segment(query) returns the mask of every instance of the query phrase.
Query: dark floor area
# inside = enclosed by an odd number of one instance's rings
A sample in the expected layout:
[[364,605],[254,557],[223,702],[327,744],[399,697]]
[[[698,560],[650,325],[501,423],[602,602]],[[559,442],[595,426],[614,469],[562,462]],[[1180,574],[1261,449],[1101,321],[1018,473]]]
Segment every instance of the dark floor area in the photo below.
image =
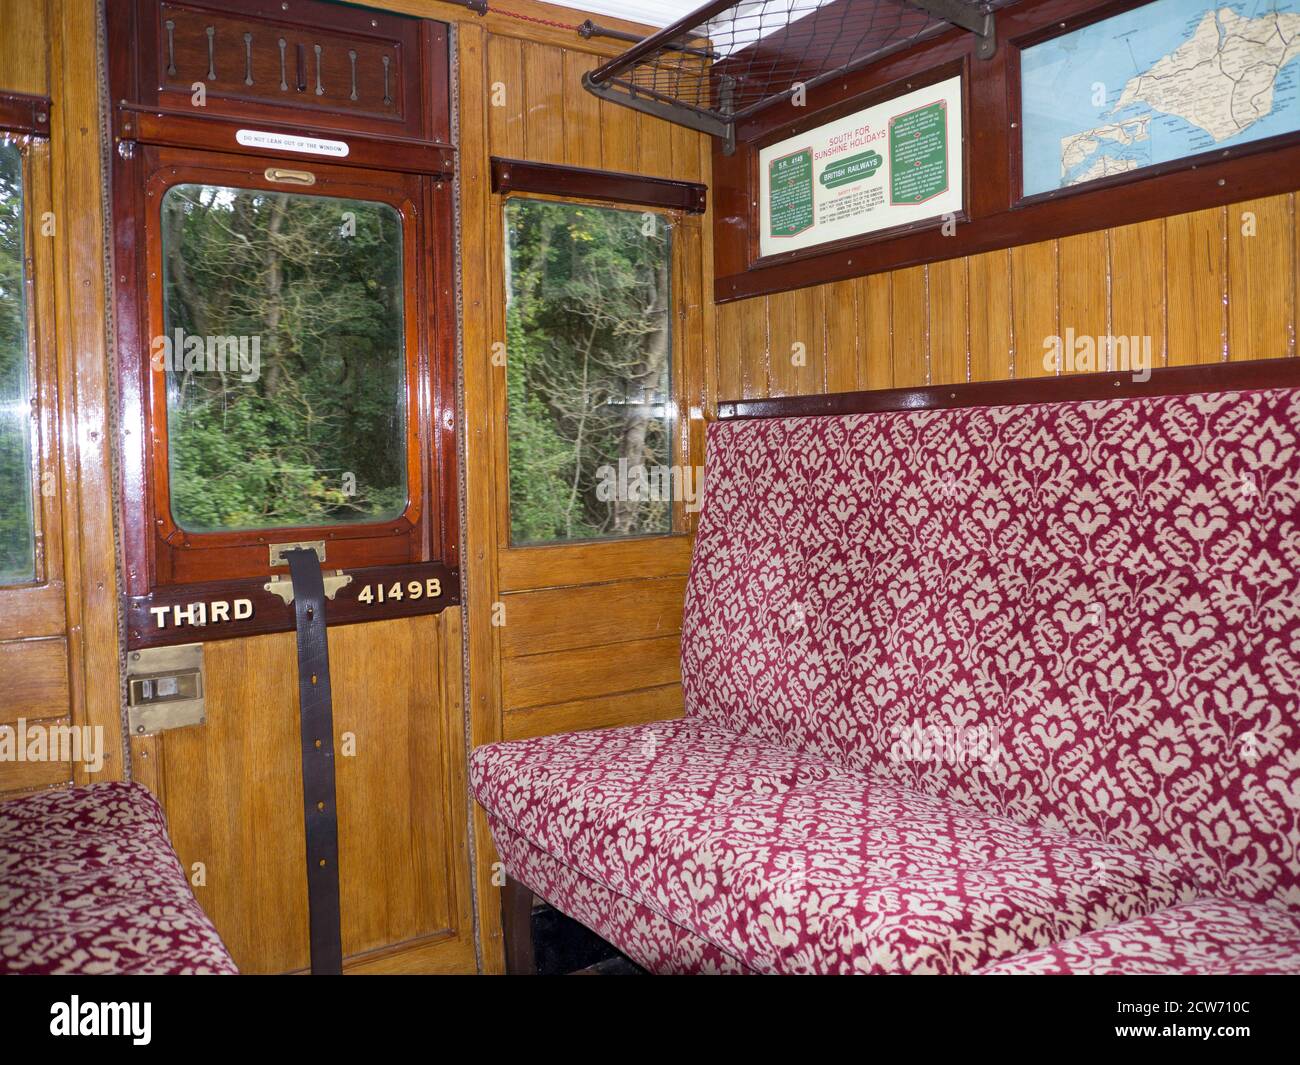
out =
[[645,971],[607,942],[578,922],[547,905],[541,905],[533,908],[531,922],[535,958],[538,975],[644,975]]

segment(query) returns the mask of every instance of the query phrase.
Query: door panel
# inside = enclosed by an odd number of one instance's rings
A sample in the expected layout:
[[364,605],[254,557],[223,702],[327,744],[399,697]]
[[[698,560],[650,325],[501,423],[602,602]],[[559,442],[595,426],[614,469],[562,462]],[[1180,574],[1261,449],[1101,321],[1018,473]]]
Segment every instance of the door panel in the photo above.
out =
[[[460,612],[454,608],[439,615],[331,628],[329,636],[339,814],[342,933],[345,958],[370,970],[444,971],[474,967],[465,832]],[[285,633],[205,644],[207,724],[133,742],[137,764],[155,759],[151,778],[166,810],[174,843],[197,895],[244,973],[304,970],[309,964],[295,637]]]

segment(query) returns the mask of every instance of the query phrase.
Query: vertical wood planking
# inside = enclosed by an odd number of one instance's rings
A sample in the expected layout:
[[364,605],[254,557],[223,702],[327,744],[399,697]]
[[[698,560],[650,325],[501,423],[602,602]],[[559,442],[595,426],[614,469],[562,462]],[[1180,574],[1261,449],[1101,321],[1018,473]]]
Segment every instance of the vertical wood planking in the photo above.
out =
[[1228,277],[1228,358],[1242,360],[1281,357],[1293,354],[1295,248],[1291,195],[1248,201],[1226,209],[1226,238]]
[[1017,378],[1046,376],[1054,373],[1044,363],[1045,344],[1048,338],[1059,335],[1056,241],[1047,241],[1011,249],[1011,298],[1013,350],[1013,376]]
[[524,118],[527,105],[523,73],[521,41],[493,36],[487,40],[487,90],[486,95],[489,150],[491,154],[507,158],[520,159],[525,157]]
[[850,280],[832,284],[824,290],[824,304],[826,321],[825,338],[825,391],[830,392],[852,391],[859,388],[858,375],[860,352],[857,297],[860,285]]
[[1167,365],[1182,365],[1221,361],[1226,357],[1226,328],[1227,262],[1224,231],[1226,212],[1222,207],[1170,217],[1166,220],[1166,303]]
[[[498,627],[492,624],[492,604],[498,601],[497,507],[494,462],[497,435],[492,416],[494,397],[493,370],[487,354],[491,346],[490,317],[502,295],[492,287],[487,256],[461,255],[464,408],[467,413],[463,433],[467,541],[464,550],[464,581],[470,700],[467,714],[471,747],[493,742],[501,738]],[[490,65],[503,54],[480,26],[472,22],[459,25],[457,37],[460,72],[460,164],[462,171],[461,205],[465,243],[491,240],[488,158],[494,149],[490,143],[491,82],[497,79]],[[484,813],[473,804],[474,875],[477,898],[477,929],[483,972],[496,973],[505,970],[498,887],[494,882],[495,853]]]
[[641,114],[638,117],[638,162],[636,172],[645,175],[668,178],[673,176],[672,126],[664,120]]
[[1071,365],[1067,363],[1062,372],[1085,372],[1106,370],[1107,351],[1101,340],[1109,335],[1109,256],[1106,230],[1062,238],[1057,244],[1058,317],[1060,334],[1067,339],[1071,330],[1076,337],[1094,338],[1097,342],[1094,362]]
[[[1110,231],[1111,271],[1111,315],[1110,332],[1117,337],[1128,337],[1130,348],[1135,342],[1149,352],[1148,366],[1160,366],[1166,363],[1166,311],[1165,300],[1166,276],[1165,225],[1162,219],[1117,228]],[[1129,360],[1132,367],[1139,369],[1146,357],[1137,358],[1130,352]]]
[[599,102],[600,126],[598,134],[602,150],[602,164],[605,169],[620,172],[634,172],[637,164],[638,125],[636,112],[604,100]]
[[563,163],[565,159],[566,126],[564,108],[563,73],[563,52],[549,45],[524,42],[522,46],[525,111],[524,145],[526,157],[532,162]]
[[565,145],[565,161],[570,165],[596,169],[602,166],[601,137],[591,135],[591,131],[599,129],[600,117],[599,99],[583,88],[581,80],[584,73],[598,65],[596,57],[580,52],[565,50],[563,54],[563,94],[566,128]]
[[895,272],[892,277],[890,308],[890,320],[892,324],[893,387],[911,387],[928,385],[930,377],[928,339],[929,323],[926,267],[914,267]]
[[890,274],[877,274],[856,280],[859,330],[859,360],[858,379],[860,388],[873,389],[893,387],[895,382],[892,328],[892,282]]
[[1013,368],[1010,297],[1010,251],[1000,250],[970,257],[968,261],[970,376],[971,381],[1001,380],[1012,376]]
[[968,293],[967,258],[957,258],[932,264],[928,267],[929,287],[929,329],[930,381],[934,384],[964,383],[968,378]]
[[769,395],[768,346],[768,301],[766,297],[757,297],[740,304],[746,308],[741,334],[742,371],[741,380],[742,398],[764,398]]
[[779,396],[814,394],[824,389],[824,338],[825,320],[821,288],[812,287],[778,294],[769,298],[769,373],[770,395]]
[[718,385],[718,399],[723,400],[741,399],[744,394],[742,373],[746,358],[742,337],[746,317],[747,303],[729,303],[718,306],[716,314],[717,349],[719,370]]

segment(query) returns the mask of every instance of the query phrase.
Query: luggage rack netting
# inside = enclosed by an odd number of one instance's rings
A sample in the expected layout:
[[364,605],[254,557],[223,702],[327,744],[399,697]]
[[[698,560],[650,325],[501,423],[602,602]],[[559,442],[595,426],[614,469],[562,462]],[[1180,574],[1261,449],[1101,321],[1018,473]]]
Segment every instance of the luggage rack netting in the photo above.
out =
[[[735,123],[796,92],[801,85],[806,90],[958,25],[978,36],[976,54],[987,59],[995,51],[993,12],[1015,0],[715,0],[627,50],[583,77],[587,88],[598,96],[732,141]],[[588,22],[581,31],[591,36],[604,31]]]

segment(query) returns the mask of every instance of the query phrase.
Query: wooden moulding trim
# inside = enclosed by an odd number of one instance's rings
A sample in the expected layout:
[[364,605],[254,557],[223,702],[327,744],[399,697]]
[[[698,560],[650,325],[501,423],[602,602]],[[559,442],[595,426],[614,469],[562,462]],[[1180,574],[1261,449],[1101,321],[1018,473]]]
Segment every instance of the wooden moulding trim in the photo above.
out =
[[340,157],[288,151],[273,153],[290,161],[299,161],[387,170],[450,178],[455,172],[455,148],[447,144],[302,125],[291,125],[254,118],[239,120],[196,115],[164,109],[122,104],[115,111],[115,140],[210,151],[267,155],[267,149],[244,149],[235,138],[240,129],[256,129],[321,140],[343,141],[349,148],[348,156]]
[[51,101],[48,97],[17,93],[0,92],[0,131],[29,134],[45,137],[49,136],[50,129],[49,120]]
[[1155,368],[1146,382],[1136,381],[1132,373],[1097,373],[1003,381],[746,400],[720,402],[717,419],[730,421],[748,419],[935,410],[1178,395],[1252,389],[1300,387],[1300,358],[1280,358],[1238,362]]
[[504,195],[514,192],[570,197],[659,208],[701,214],[706,211],[707,187],[701,183],[678,181],[626,173],[493,157],[491,161],[492,192]]
[[[233,638],[295,630],[294,607],[263,587],[271,577],[267,576],[159,587],[147,594],[125,597],[129,649]],[[353,581],[339,590],[333,600],[326,599],[326,621],[332,626],[435,614],[460,603],[460,570],[437,563],[413,563],[343,570]],[[238,598],[250,600],[253,615],[243,620],[208,621],[205,625],[174,624],[176,607],[184,614],[191,604],[204,604],[205,619],[213,602],[230,603]],[[404,597],[368,604],[357,599],[363,589],[382,584],[386,590],[394,584],[401,584]],[[435,599],[406,597],[409,582],[425,582],[433,577],[441,581],[441,595]],[[168,608],[164,626],[160,627],[154,608]],[[327,576],[335,571],[327,563],[323,569]],[[287,569],[277,570],[282,579],[288,579]]]

